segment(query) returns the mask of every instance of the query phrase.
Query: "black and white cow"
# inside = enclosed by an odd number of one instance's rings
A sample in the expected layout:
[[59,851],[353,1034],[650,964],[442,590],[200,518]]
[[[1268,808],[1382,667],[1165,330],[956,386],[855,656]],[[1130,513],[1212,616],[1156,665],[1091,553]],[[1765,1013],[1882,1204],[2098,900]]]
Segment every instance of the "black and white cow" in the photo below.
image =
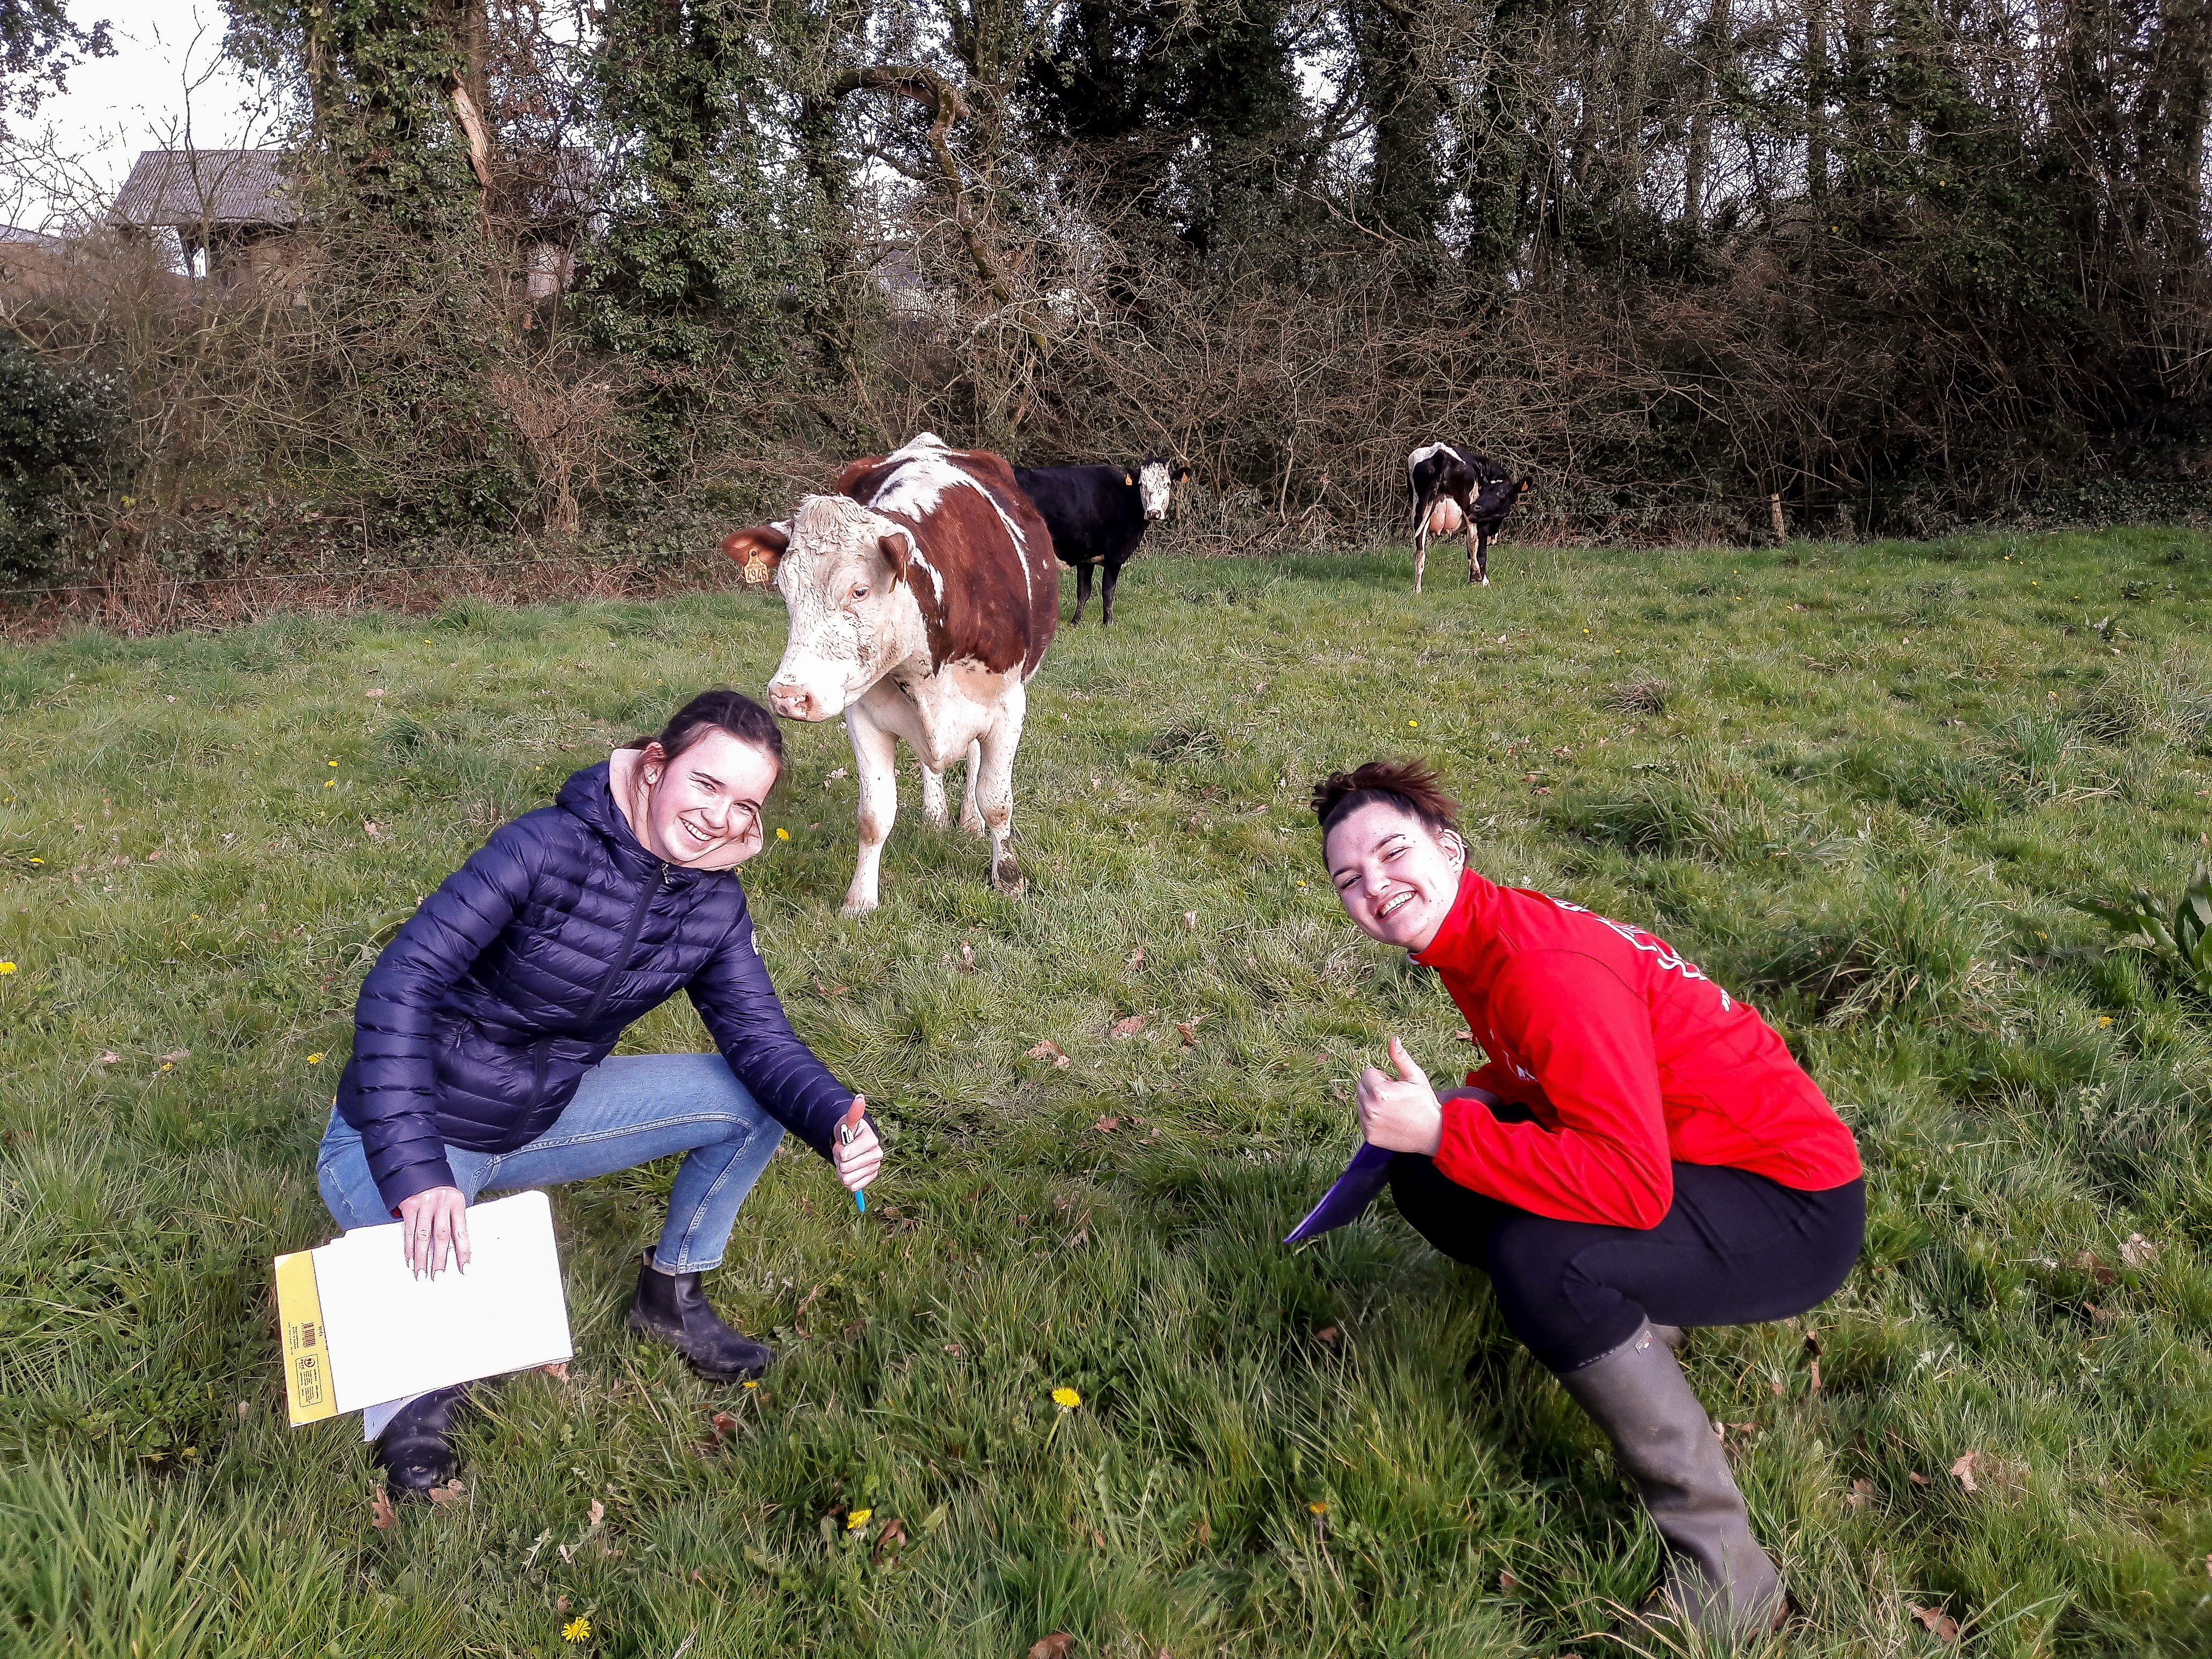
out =
[[1487,549],[1512,507],[1531,488],[1528,479],[1513,480],[1504,468],[1489,456],[1438,441],[1413,449],[1407,459],[1413,503],[1413,527],[1416,545],[1415,591],[1420,592],[1429,536],[1451,534],[1464,527],[1468,537],[1469,582],[1487,585]]
[[1093,570],[1103,564],[1102,625],[1110,623],[1115,590],[1121,568],[1135,552],[1148,522],[1165,518],[1173,484],[1188,477],[1188,470],[1154,457],[1131,469],[1103,465],[1014,469],[1015,479],[1050,529],[1056,556],[1078,573],[1078,600],[1072,622],[1079,623],[1091,592]]

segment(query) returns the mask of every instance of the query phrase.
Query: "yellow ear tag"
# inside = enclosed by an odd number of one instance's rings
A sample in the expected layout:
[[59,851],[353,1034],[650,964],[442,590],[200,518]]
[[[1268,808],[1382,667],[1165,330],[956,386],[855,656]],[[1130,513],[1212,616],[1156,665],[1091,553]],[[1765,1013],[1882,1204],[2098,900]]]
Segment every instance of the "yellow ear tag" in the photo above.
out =
[[1125,472],[1125,487],[1133,487],[1135,483],[1134,477]]
[[757,553],[742,568],[743,579],[748,586],[757,586],[769,584],[773,580],[771,568],[764,559]]

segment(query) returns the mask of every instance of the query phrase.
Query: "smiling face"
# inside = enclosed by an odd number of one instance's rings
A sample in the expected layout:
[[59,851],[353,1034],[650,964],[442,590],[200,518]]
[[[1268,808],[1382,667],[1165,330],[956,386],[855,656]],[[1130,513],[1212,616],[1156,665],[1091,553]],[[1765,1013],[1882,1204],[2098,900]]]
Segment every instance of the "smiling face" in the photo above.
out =
[[752,856],[763,846],[762,805],[776,781],[780,768],[775,757],[759,746],[718,729],[708,732],[669,762],[657,742],[647,746],[632,766],[625,807],[633,831],[647,851],[670,863],[696,870],[729,870]]
[[1388,801],[1370,800],[1355,808],[1331,830],[1324,843],[1325,863],[1348,916],[1363,932],[1378,941],[1418,952],[1431,943],[1454,906],[1465,863],[1465,848],[1455,834],[1432,832],[1420,820]]
[[1170,507],[1172,479],[1168,464],[1163,459],[1146,460],[1139,470],[1137,481],[1142,510],[1147,521],[1157,521],[1164,518]]

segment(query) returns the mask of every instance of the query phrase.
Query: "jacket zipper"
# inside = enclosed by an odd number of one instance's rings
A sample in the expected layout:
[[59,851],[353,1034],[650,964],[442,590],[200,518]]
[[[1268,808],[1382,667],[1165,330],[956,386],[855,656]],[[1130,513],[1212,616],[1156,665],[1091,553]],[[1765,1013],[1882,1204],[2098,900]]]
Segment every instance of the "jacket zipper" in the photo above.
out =
[[[642,889],[627,921],[618,950],[580,1024],[587,1028],[598,1016],[611,996],[617,980],[625,969],[641,930],[653,898],[668,884],[669,871],[664,864],[656,884]],[[551,1038],[547,1036],[533,1046],[533,1085],[530,1109],[534,1109],[543,1097]]]

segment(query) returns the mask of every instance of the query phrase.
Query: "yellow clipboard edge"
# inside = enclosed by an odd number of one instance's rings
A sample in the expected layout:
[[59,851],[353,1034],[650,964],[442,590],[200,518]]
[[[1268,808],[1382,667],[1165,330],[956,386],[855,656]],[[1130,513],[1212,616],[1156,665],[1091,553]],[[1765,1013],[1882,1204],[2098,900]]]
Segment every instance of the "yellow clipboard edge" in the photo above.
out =
[[289,1423],[295,1427],[337,1415],[335,1392],[313,1253],[304,1251],[277,1257],[274,1265]]

